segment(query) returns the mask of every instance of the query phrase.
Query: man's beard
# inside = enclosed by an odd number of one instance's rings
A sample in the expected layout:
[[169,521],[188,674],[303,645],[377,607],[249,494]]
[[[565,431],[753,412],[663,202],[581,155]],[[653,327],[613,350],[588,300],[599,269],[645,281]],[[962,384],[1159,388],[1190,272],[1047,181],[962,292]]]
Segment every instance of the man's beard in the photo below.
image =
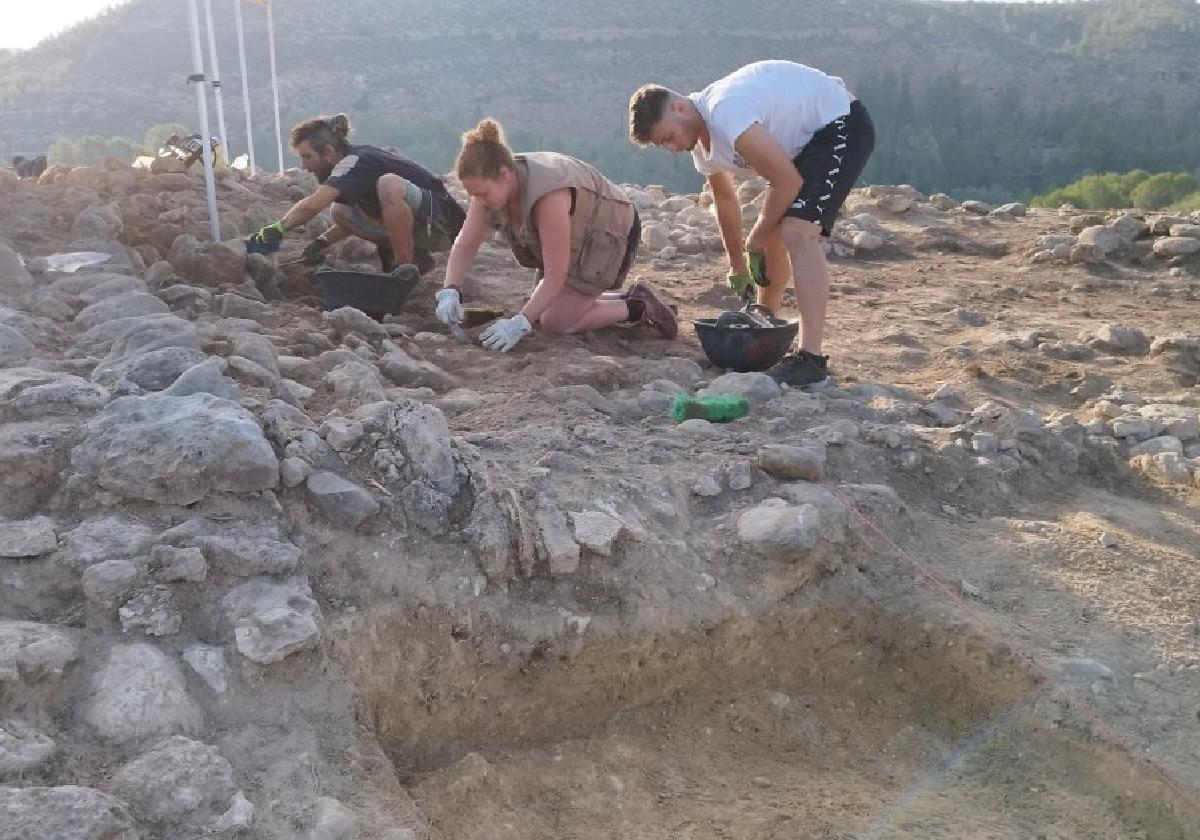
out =
[[334,166],[322,166],[322,168],[314,172],[314,174],[319,183],[324,183],[332,173]]

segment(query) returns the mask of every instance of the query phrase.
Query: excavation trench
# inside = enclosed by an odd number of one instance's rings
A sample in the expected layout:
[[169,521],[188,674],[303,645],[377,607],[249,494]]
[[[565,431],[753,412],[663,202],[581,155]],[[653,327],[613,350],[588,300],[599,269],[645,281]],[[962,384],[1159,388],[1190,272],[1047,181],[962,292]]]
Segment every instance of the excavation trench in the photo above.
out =
[[434,611],[379,611],[365,615],[334,644],[352,674],[370,722],[438,838],[902,838],[1187,838],[1200,836],[1200,824],[1187,802],[1120,750],[1088,736],[1006,652],[960,626],[951,627],[921,614],[888,612],[866,598],[785,605],[766,615],[731,614],[706,624],[670,628],[594,627],[530,645],[510,627],[477,622],[469,629]]

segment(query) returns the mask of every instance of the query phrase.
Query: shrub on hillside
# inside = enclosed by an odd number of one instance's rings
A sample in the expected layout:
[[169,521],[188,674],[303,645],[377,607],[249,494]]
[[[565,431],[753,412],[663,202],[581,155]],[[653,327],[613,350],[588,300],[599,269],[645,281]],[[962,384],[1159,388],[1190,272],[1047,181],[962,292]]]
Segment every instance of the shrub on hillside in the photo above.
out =
[[1107,173],[1084,176],[1073,183],[1033,199],[1031,203],[1035,206],[1044,207],[1056,207],[1066,203],[1080,208],[1093,209],[1111,209],[1131,206],[1130,192],[1151,176],[1143,170],[1135,170],[1128,173]]
[[1167,208],[1174,212],[1195,212],[1200,211],[1200,189],[1176,201]]
[[1191,174],[1175,172],[1176,173],[1160,173],[1152,176],[1133,189],[1130,195],[1134,206],[1145,209],[1160,209],[1171,205],[1200,189],[1195,178]]
[[1145,209],[1163,209],[1196,193],[1200,186],[1194,176],[1181,172],[1165,172],[1152,175],[1141,169],[1125,173],[1104,173],[1085,176],[1070,184],[1032,199],[1031,204],[1038,207],[1057,207],[1063,204],[1070,204],[1082,209],[1115,209],[1133,207]]

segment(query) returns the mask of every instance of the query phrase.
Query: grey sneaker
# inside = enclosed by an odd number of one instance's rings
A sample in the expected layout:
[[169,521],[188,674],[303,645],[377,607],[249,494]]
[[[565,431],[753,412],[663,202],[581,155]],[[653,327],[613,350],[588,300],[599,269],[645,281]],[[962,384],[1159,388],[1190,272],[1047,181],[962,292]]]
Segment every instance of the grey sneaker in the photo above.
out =
[[785,356],[766,372],[779,383],[798,389],[811,389],[821,387],[829,383],[828,366],[828,356],[814,354],[804,350],[799,350]]

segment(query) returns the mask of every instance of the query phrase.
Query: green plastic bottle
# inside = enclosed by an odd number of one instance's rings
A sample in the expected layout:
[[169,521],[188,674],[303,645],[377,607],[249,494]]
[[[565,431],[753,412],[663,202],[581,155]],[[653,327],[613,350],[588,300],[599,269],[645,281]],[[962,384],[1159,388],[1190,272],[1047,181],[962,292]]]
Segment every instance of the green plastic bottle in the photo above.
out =
[[749,405],[746,399],[739,395],[722,395],[699,397],[693,397],[681,393],[674,395],[669,414],[676,423],[691,419],[701,419],[715,423],[732,422],[749,414]]

